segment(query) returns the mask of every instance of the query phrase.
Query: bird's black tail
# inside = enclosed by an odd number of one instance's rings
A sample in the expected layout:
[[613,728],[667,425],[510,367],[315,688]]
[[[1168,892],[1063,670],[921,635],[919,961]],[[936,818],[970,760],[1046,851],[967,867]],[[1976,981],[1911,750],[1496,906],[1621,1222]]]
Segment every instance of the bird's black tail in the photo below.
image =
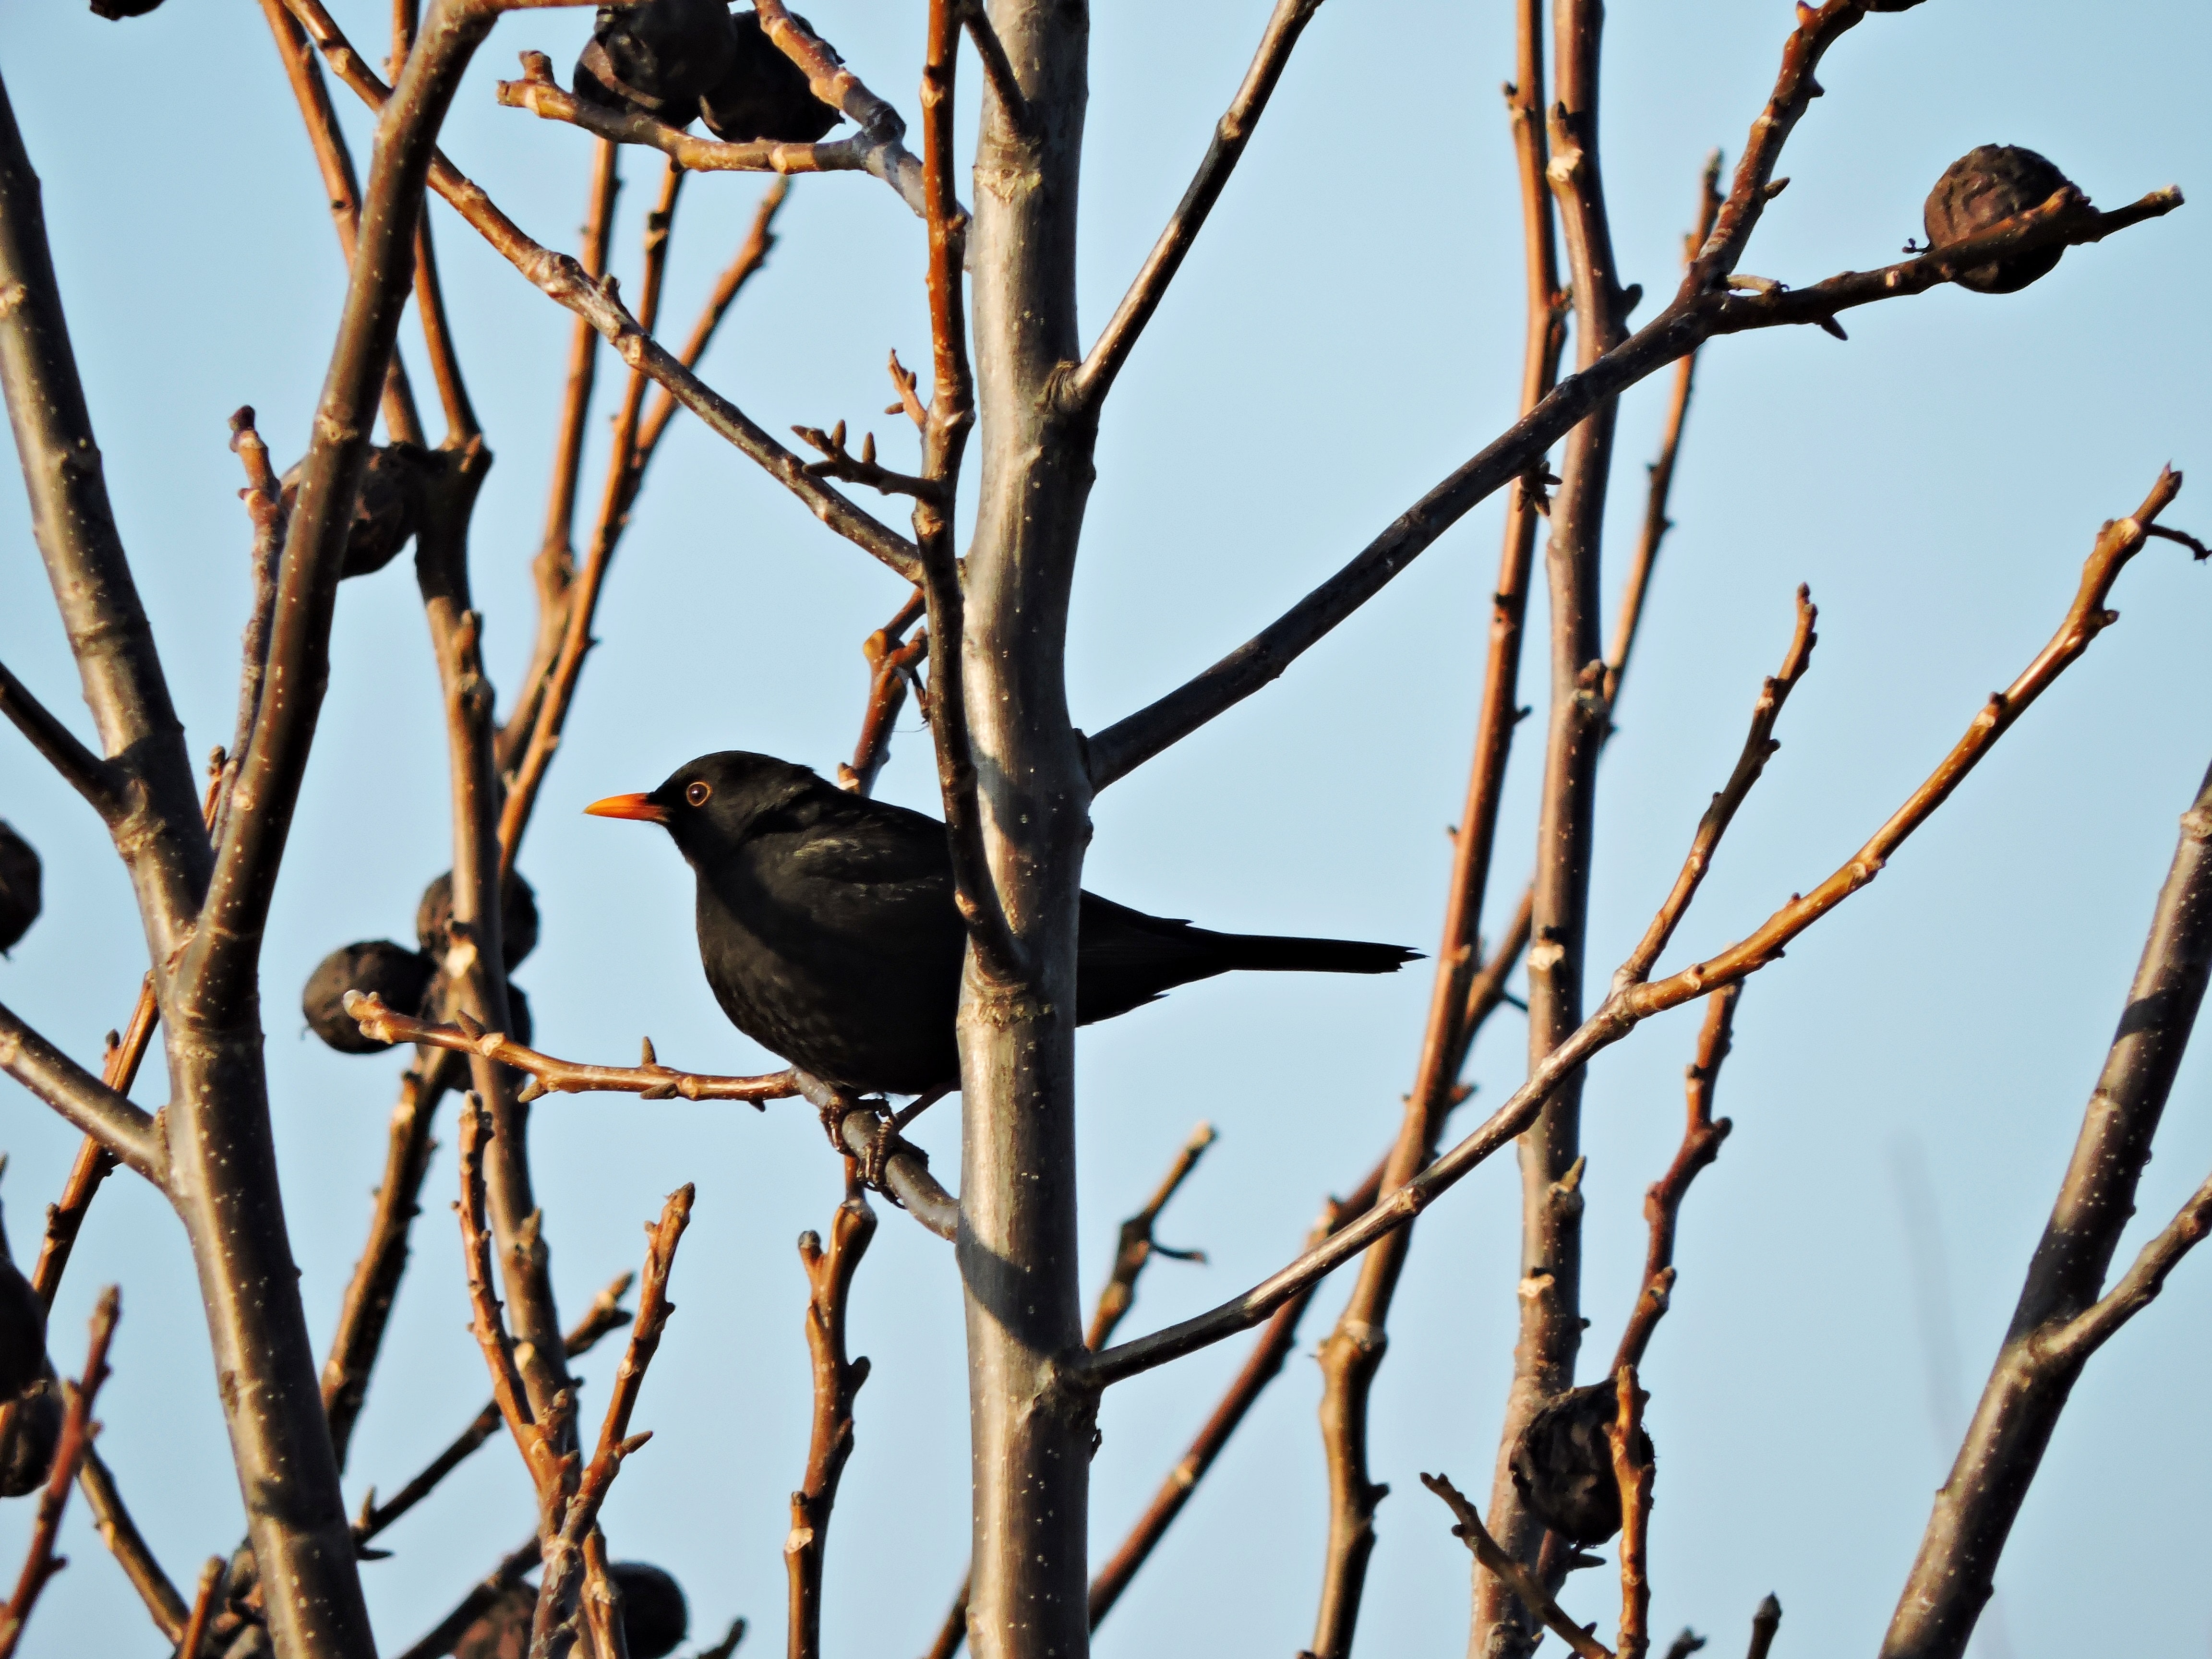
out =
[[1224,969],[1376,974],[1394,972],[1408,962],[1419,959],[1422,953],[1394,945],[1326,939],[1261,935],[1214,935]]

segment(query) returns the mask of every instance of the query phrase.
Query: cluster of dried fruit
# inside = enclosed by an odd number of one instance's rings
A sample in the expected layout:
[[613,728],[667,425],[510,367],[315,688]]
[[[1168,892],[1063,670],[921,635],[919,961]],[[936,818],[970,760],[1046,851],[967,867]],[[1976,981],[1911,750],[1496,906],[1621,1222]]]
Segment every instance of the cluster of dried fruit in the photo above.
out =
[[[662,1569],[645,1563],[617,1562],[608,1571],[620,1595],[620,1619],[628,1659],[663,1659],[684,1641],[689,1631],[688,1605],[678,1582]],[[532,1585],[519,1583],[507,1588],[455,1642],[453,1659],[524,1659],[528,1651],[538,1591]]]
[[[813,96],[805,75],[768,36],[754,10],[731,13],[725,0],[643,0],[643,3],[599,8],[592,40],[579,58],[574,77],[574,95],[588,102],[647,115],[680,128],[702,117],[715,137],[728,142],[813,143],[843,119],[838,111]],[[793,20],[811,31],[803,16]]]
[[[417,907],[416,929],[419,948],[412,951],[390,940],[358,941],[333,951],[317,966],[303,988],[302,1013],[311,1029],[331,1048],[347,1054],[375,1054],[393,1045],[368,1036],[343,1008],[344,994],[354,990],[377,996],[391,1010],[434,1018],[445,1000],[447,986],[441,965],[453,942],[452,884],[449,873],[441,875],[427,887]],[[520,875],[510,874],[501,890],[502,963],[510,974],[537,945],[540,924],[533,890]],[[509,1035],[526,1045],[532,1030],[529,1005],[520,988],[508,983]]]

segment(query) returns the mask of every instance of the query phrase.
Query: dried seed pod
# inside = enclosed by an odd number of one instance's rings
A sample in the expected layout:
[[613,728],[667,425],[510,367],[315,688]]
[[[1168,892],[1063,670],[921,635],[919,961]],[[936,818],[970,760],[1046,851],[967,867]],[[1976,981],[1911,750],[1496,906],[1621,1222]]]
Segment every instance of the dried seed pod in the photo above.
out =
[[46,1343],[46,1316],[45,1306],[8,1251],[3,1231],[0,1233],[0,1403],[17,1398],[46,1376],[48,1370]]
[[[1620,1492],[1613,1470],[1607,1429],[1618,1420],[1617,1387],[1610,1380],[1569,1391],[1553,1399],[1536,1413],[1515,1442],[1510,1465],[1512,1480],[1528,1510],[1570,1543],[1583,1548],[1602,1543],[1620,1530],[1622,1522]],[[1654,1457],[1649,1437],[1639,1431],[1637,1456],[1648,1466]]]
[[343,996],[353,989],[376,995],[392,1011],[412,1015],[421,1007],[435,968],[428,957],[387,940],[361,941],[332,952],[318,965],[307,981],[302,997],[302,1012],[311,1028],[329,1047],[345,1054],[378,1053],[394,1045],[369,1037],[343,1009]]
[[[501,888],[501,943],[504,964],[510,972],[536,948],[539,933],[539,917],[532,886],[517,873],[510,872]],[[449,945],[452,914],[452,881],[450,871],[435,878],[424,891],[418,903],[416,923],[418,943],[425,952],[441,960]]]
[[[374,573],[393,561],[416,533],[418,497],[414,474],[423,464],[422,453],[412,444],[397,443],[372,448],[349,530],[341,580]],[[282,504],[288,520],[296,503],[301,468],[295,465],[282,479]]]
[[[783,143],[814,143],[843,119],[840,112],[814,96],[805,72],[769,39],[756,12],[748,9],[732,15],[736,50],[726,70],[706,93],[701,101],[707,125],[718,138],[735,143],[764,140]],[[793,20],[812,33],[807,20],[793,13]]]
[[[1937,250],[1989,229],[2002,221],[2041,204],[2069,183],[2061,171],[2041,155],[2021,147],[1990,144],[1977,147],[1948,167],[1926,198],[1923,222],[1930,246]],[[2065,250],[2057,247],[2004,258],[1958,273],[1958,284],[1980,293],[2009,293],[2025,287],[2055,269]]]
[[0,820],[0,954],[4,954],[19,942],[39,916],[42,908],[42,868],[38,854],[3,820]]
[[573,80],[574,94],[586,102],[647,114],[680,129],[700,117],[700,97],[726,73],[736,48],[726,0],[643,0],[643,3],[599,8],[592,36],[578,61]]
[[609,1574],[621,1594],[620,1616],[629,1659],[664,1659],[684,1640],[688,1632],[688,1606],[683,1591],[673,1577],[657,1566],[640,1562],[617,1562],[610,1565]]
[[90,9],[94,15],[112,21],[149,15],[162,3],[164,0],[91,0]]
[[0,1443],[0,1498],[22,1497],[40,1490],[50,1474],[64,1423],[64,1407],[61,1386],[52,1377],[42,1377],[15,1401],[7,1435]]
[[[531,1046],[533,1030],[532,1016],[528,1000],[521,988],[510,981],[507,988],[508,1016],[505,1035],[525,1047]],[[421,1018],[433,1019],[440,1018],[446,1002],[448,983],[442,971],[435,972],[421,1001]]]

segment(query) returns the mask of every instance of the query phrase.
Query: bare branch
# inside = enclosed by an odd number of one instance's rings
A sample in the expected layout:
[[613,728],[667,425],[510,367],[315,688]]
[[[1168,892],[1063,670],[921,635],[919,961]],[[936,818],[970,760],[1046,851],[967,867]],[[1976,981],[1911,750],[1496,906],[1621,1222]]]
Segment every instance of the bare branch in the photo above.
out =
[[866,172],[887,183],[919,216],[922,214],[921,165],[896,137],[879,138],[864,135],[806,144],[767,140],[729,143],[698,137],[641,112],[613,109],[577,100],[556,83],[550,58],[539,52],[523,53],[524,79],[497,82],[496,94],[501,105],[525,109],[542,118],[574,125],[609,143],[652,148],[687,170],[703,172],[763,172],[783,175],[849,171]]
[[2005,691],[1994,695],[1953,750],[1855,856],[1808,893],[1793,898],[1746,938],[1670,976],[1617,990],[1477,1129],[1358,1221],[1241,1296],[1204,1315],[1107,1351],[1076,1367],[1087,1382],[1103,1386],[1152,1368],[1263,1320],[1291,1296],[1407,1222],[1466,1174],[1523,1132],[1562,1079],[1650,1017],[1753,974],[1779,958],[1787,945],[1877,876],[1891,856],[1956,788],[2016,720],[2116,617],[2103,608],[2118,573],[2145,542],[2147,526],[2179,491],[2180,477],[2168,469],[2133,516],[2104,526],[2085,568],[2075,599],[2057,635]]
[[636,1068],[584,1065],[561,1060],[513,1042],[502,1033],[489,1031],[465,1014],[450,1026],[395,1013],[374,996],[349,992],[344,1007],[367,1034],[380,1041],[412,1042],[490,1060],[527,1075],[533,1084],[519,1097],[525,1103],[548,1092],[632,1092],[650,1099],[732,1100],[761,1106],[765,1101],[789,1097],[800,1092],[792,1071],[745,1077],[688,1073],[659,1065],[648,1038],[644,1062]]
[[1614,1654],[1584,1628],[1575,1624],[1524,1565],[1500,1547],[1484,1527],[1474,1506],[1445,1475],[1422,1474],[1422,1483],[1445,1502],[1456,1519],[1451,1533],[1466,1543],[1480,1565],[1507,1585],[1536,1618],[1555,1632],[1583,1659],[1614,1659]]
[[4,665],[0,663],[0,709],[38,752],[93,808],[106,823],[113,823],[129,809],[121,784],[110,764],[88,748]]
[[[763,267],[777,239],[770,230],[777,214],[789,196],[789,185],[780,178],[770,184],[759,200],[748,234],[712,289],[678,356],[686,369],[696,368],[727,311],[750,277]],[[655,398],[639,442],[638,470],[642,473],[671,422],[682,405],[668,389],[663,386]]]
[[1108,1283],[1100,1291],[1085,1346],[1093,1352],[1103,1349],[1133,1304],[1136,1283],[1146,1266],[1155,1255],[1203,1263],[1204,1251],[1169,1249],[1157,1244],[1152,1233],[1159,1214],[1218,1137],[1211,1123],[1200,1121],[1179,1150],[1168,1171],[1145,1206],[1121,1224],[1117,1249]]
[[851,764],[840,764],[837,781],[841,787],[863,795],[871,793],[878,773],[888,758],[893,727],[919,664],[927,655],[928,638],[926,629],[908,642],[901,638],[926,610],[926,596],[919,586],[889,623],[864,641],[863,653],[872,670],[869,700]]
[[1623,1520],[1618,1553],[1623,1606],[1616,1645],[1621,1659],[1638,1659],[1649,1650],[1649,1586],[1645,1563],[1654,1474],[1642,1425],[1642,1409],[1648,1398],[1638,1385],[1634,1365],[1624,1364],[1615,1370],[1619,1416],[1607,1428],[1613,1474],[1621,1498]]
[[783,1548],[787,1578],[788,1659],[817,1659],[821,1650],[821,1619],[826,1536],[842,1474],[854,1443],[854,1401],[869,1375],[869,1361],[848,1358],[845,1334],[853,1277],[876,1231],[876,1218],[860,1182],[858,1160],[848,1158],[846,1194],[834,1218],[828,1247],[811,1231],[800,1236],[799,1250],[809,1285],[805,1331],[813,1388],[809,1447],[802,1487],[791,1494],[791,1528]]
[[1782,1609],[1778,1598],[1771,1593],[1763,1598],[1753,1615],[1750,1643],[1747,1650],[1747,1659],[1766,1659],[1781,1621]]
[[165,1638],[176,1643],[185,1627],[191,1612],[157,1560],[122,1500],[112,1475],[95,1449],[88,1447],[77,1479],[94,1525]]
[[0,1005],[0,1069],[158,1188],[165,1188],[168,1175],[168,1150],[163,1128],[158,1120],[82,1068]]
[[561,1492],[564,1472],[550,1428],[534,1416],[498,1301],[492,1269],[492,1240],[485,1218],[484,1149],[494,1135],[489,1112],[472,1097],[465,1097],[459,1116],[459,1140],[462,1200],[458,1206],[471,1314],[471,1328],[491,1376],[495,1400],[538,1492],[542,1513],[549,1522],[557,1522],[557,1512],[548,1506]]
[[2212,975],[2212,771],[2209,771],[2181,821],[2180,835],[2108,1055],[2087,1104],[2075,1149],[2002,1343],[1946,1484],[1941,1488],[1881,1650],[1886,1659],[1927,1659],[1964,1653],[1990,1593],[1998,1560],[2071,1389],[2095,1350],[2157,1294],[2169,1270],[2212,1224],[2212,1181],[2202,1186],[2107,1292],[2103,1284],[2126,1225],[2136,1212],[2138,1182]]
[[1277,0],[1247,73],[1216,127],[1195,175],[1125,295],[1066,389],[1069,404],[1094,416],[1164,296],[1242,156],[1305,26],[1318,9],[1322,0]]
[[1673,1262],[1675,1234],[1680,1205],[1697,1174],[1713,1161],[1733,1126],[1729,1120],[1712,1117],[1713,1092],[1720,1067],[1729,1051],[1734,1015],[1742,987],[1734,982],[1711,994],[1694,1060],[1686,1069],[1687,1121],[1678,1151],[1662,1178],[1647,1189],[1644,1208],[1650,1231],[1643,1285],[1613,1358],[1612,1371],[1640,1365],[1657,1323],[1668,1310],[1676,1276]]
[[[375,1504],[372,1491],[353,1529],[357,1545],[368,1543],[428,1495],[446,1476],[478,1449],[500,1427],[503,1419],[497,1401],[488,1401],[467,1427],[386,1504]],[[633,1315],[619,1304],[636,1279],[634,1273],[623,1273],[602,1291],[583,1318],[564,1338],[564,1356],[571,1360],[590,1351],[605,1335],[629,1323]]]
[[100,1297],[91,1323],[91,1335],[83,1375],[78,1382],[64,1384],[65,1412],[48,1480],[40,1493],[29,1547],[15,1590],[0,1613],[0,1659],[13,1659],[28,1618],[46,1582],[68,1564],[53,1553],[68,1496],[99,1428],[90,1417],[99,1389],[109,1374],[106,1358],[119,1311],[119,1292],[112,1285]]
[[202,1569],[194,1602],[179,1641],[177,1659],[203,1659],[216,1593],[224,1578],[227,1565],[221,1557],[210,1557]]
[[[430,165],[429,185],[543,293],[591,323],[631,368],[641,369],[669,391],[717,434],[757,462],[800,499],[822,522],[910,580],[917,580],[916,556],[911,544],[843,496],[805,474],[803,462],[727,400],[708,387],[640,327],[613,293],[568,257],[556,254],[530,239],[476,185],[438,154]],[[372,108],[381,112],[391,92],[361,61],[318,0],[285,0],[341,78]]]

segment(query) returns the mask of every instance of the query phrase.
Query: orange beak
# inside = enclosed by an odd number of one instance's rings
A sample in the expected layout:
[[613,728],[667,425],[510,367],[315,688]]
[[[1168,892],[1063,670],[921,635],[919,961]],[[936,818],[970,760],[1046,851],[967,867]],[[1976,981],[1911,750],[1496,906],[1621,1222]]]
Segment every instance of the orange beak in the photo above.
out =
[[631,793],[608,797],[590,804],[584,810],[586,815],[651,822],[665,825],[670,821],[667,811],[646,793]]

